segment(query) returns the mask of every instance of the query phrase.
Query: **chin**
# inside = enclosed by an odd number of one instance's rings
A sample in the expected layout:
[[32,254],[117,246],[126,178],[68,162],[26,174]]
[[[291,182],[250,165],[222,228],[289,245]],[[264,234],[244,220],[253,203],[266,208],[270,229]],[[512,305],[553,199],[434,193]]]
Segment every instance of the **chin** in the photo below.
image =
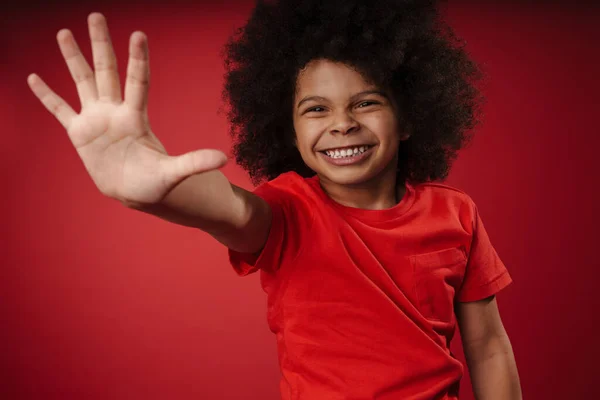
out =
[[336,184],[341,185],[349,186],[361,184],[367,182],[375,177],[377,174],[370,171],[362,170],[358,168],[342,167],[338,171],[324,170],[315,171],[321,179],[326,179]]

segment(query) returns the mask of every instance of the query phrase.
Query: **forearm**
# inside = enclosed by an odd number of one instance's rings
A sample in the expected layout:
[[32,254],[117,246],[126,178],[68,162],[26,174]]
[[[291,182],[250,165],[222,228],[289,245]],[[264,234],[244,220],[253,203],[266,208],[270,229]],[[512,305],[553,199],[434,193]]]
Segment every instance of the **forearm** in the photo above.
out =
[[210,232],[234,225],[239,221],[241,208],[237,201],[232,185],[220,171],[216,170],[190,176],[178,184],[168,193],[160,203],[139,207],[140,211],[152,214],[169,221],[182,225],[198,228],[205,231]]
[[[474,395],[477,400],[518,400],[522,399],[519,377],[513,351],[508,336],[490,338],[485,344],[476,344],[471,346],[481,346],[478,350],[470,349],[465,349]],[[468,354],[479,354],[477,358],[471,357],[469,358]]]
[[254,252],[260,250],[268,232],[264,225],[270,222],[270,213],[262,199],[230,183],[228,179],[218,170],[193,175],[187,178],[171,190],[160,203],[134,208],[156,216],[168,221],[182,225],[197,228],[210,234],[229,248],[242,252]]

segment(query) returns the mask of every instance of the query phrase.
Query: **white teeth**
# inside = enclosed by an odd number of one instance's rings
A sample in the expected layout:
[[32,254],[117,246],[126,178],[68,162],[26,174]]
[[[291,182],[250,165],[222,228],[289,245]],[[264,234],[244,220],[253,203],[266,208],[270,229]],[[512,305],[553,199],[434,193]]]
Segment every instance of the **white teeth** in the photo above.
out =
[[364,152],[370,147],[366,146],[360,146],[353,148],[349,149],[333,150],[327,150],[325,151],[326,155],[327,155],[332,158],[341,158],[345,157],[352,156],[363,153]]

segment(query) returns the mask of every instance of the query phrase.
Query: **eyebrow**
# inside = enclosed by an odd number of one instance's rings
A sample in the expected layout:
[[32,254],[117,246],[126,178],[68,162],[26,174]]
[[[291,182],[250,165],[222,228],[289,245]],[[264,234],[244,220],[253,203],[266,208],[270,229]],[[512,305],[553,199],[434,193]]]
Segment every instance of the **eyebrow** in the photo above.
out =
[[[366,91],[360,92],[350,97],[351,101],[355,99],[366,95],[373,94],[378,95],[384,98],[388,99],[388,96],[383,92],[379,90],[368,90]],[[328,100],[324,97],[320,96],[308,96],[299,101],[297,107],[298,108],[304,103],[312,100],[317,101],[324,101]]]

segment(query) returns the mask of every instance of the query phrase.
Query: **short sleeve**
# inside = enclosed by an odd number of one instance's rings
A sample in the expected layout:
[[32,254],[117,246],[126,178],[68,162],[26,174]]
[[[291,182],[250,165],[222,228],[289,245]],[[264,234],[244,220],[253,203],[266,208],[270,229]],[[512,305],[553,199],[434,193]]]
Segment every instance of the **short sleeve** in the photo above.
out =
[[480,300],[496,294],[511,283],[512,279],[506,267],[493,247],[484,226],[476,206],[473,204],[474,209],[472,242],[469,251],[468,259],[463,282],[457,296],[457,300],[461,302],[467,302]]
[[242,277],[260,270],[275,272],[285,260],[291,258],[301,245],[300,240],[310,218],[306,214],[301,196],[298,192],[298,186],[302,185],[302,178],[296,174],[292,175],[288,173],[274,180],[263,184],[252,192],[264,200],[270,205],[272,216],[270,230],[264,248],[257,254],[241,253],[228,249],[229,260],[236,273]]

